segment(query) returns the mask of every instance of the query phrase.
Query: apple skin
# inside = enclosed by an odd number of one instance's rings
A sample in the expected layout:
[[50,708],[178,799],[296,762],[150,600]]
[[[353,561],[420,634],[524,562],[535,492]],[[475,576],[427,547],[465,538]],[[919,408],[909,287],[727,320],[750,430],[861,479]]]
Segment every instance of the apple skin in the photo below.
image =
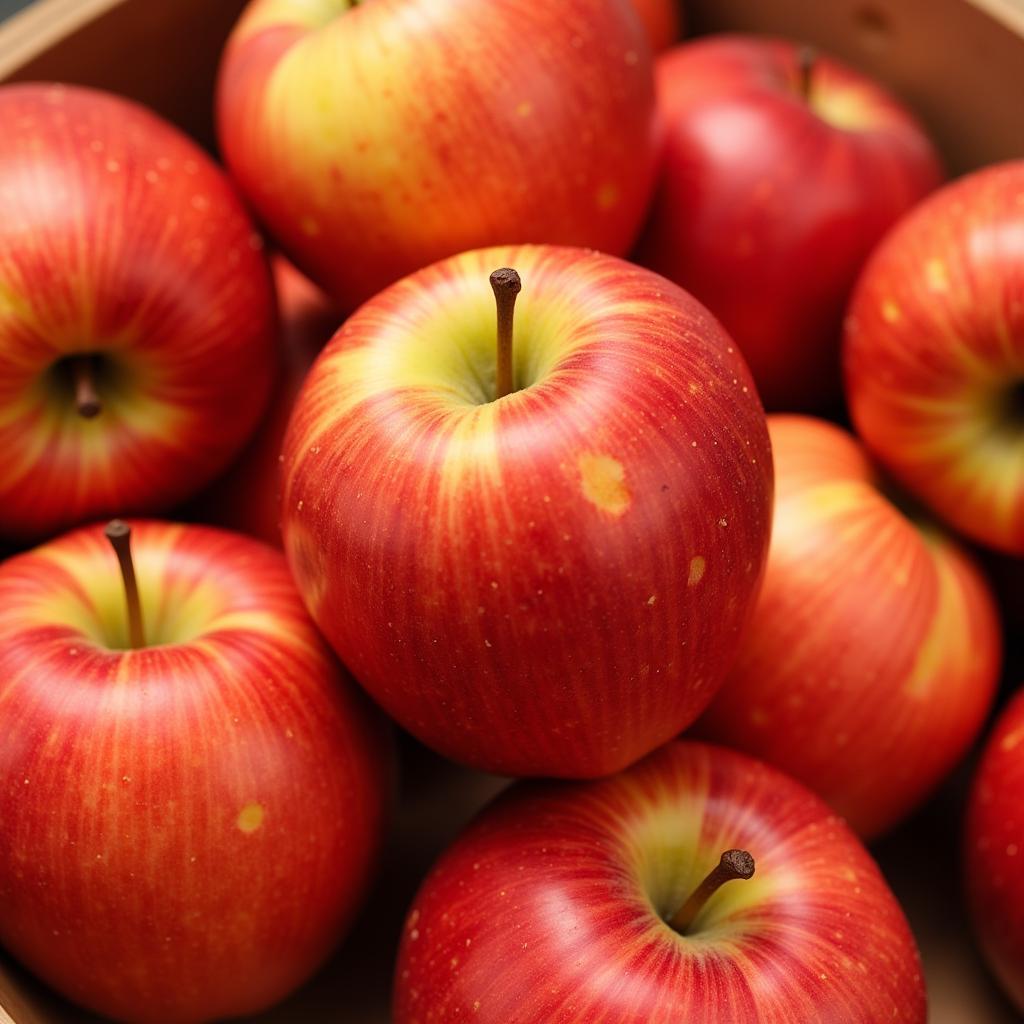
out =
[[847,397],[854,423],[870,449],[894,476],[950,524],[977,541],[1015,555],[1024,555],[1024,201],[1024,160],[992,166],[948,185],[901,221],[878,248],[859,281],[846,324],[844,358]]
[[[285,442],[283,533],[290,566],[312,616],[347,666],[387,712],[426,744],[456,761],[502,774],[589,777],[617,771],[680,732],[706,705],[724,677],[759,583],[770,530],[771,458],[763,412],[743,360],[713,317],[687,294],[654,274],[607,255],[559,247],[530,246],[473,251],[427,268],[383,292],[347,321],[316,362],[300,395]],[[520,390],[495,402],[495,305],[487,275],[503,265],[518,269],[524,281],[516,312],[515,357]]]
[[729,677],[697,727],[701,735],[769,762],[816,791],[865,839],[879,836],[914,809],[962,757],[983,726],[994,697],[1001,667],[1001,633],[995,602],[979,569],[951,539],[894,506],[858,441],[835,425],[807,417],[774,415],[768,418],[777,481],[771,545],[763,585]]
[[968,806],[965,860],[966,884],[975,930],[989,964],[1018,1010],[1024,1013],[1024,875],[1020,868],[1020,857],[1024,855],[1024,691],[1020,691],[1003,711],[987,743],[975,776]]
[[787,411],[821,409],[838,400],[840,391],[839,354],[844,309],[856,277],[872,248],[898,216],[941,182],[941,168],[927,136],[908,112],[871,80],[833,60],[820,56],[814,68],[810,102],[798,90],[798,47],[785,41],[727,35],[687,43],[659,57],[656,66],[659,109],[666,134],[664,159],[652,209],[638,252],[638,260],[688,289],[719,317],[748,360],[766,409]]
[[[21,540],[36,539],[97,516],[166,510],[200,489],[230,461],[252,431],[265,406],[274,369],[275,315],[271,282],[258,236],[226,176],[190,139],[143,108],[118,97],[81,88],[31,84],[0,87],[0,447],[6,453],[0,473],[0,535]],[[69,381],[61,384],[54,364],[82,352],[100,354],[105,362],[97,385],[104,409],[91,420],[77,414]]]
[[280,481],[281,449],[292,409],[309,368],[344,318],[324,293],[305,277],[282,255],[274,254],[271,263],[280,320],[280,369],[267,411],[254,435],[226,473],[217,479],[189,509],[188,517],[248,534],[280,548],[282,544],[280,526],[281,485]]
[[652,49],[656,54],[666,49],[679,39],[682,29],[682,14],[678,0],[631,0],[643,23]]
[[279,552],[248,538],[212,529],[145,521],[134,524],[133,547],[150,647],[127,651],[123,589],[115,557],[99,527],[82,528],[0,565],[0,820],[0,942],[33,971],[75,1002],[117,1019],[174,1024],[252,1013],[278,1000],[312,973],[338,940],[362,898],[375,856],[390,784],[389,743],[384,727],[334,659],[310,623]]
[[560,0],[556,5],[530,2],[482,3],[477,0],[377,0],[352,8],[338,0],[256,0],[246,8],[229,41],[220,70],[217,99],[218,132],[227,163],[252,205],[294,262],[348,310],[410,272],[464,250],[501,243],[542,242],[587,246],[622,256],[639,232],[653,185],[658,150],[650,46],[630,0]]
[[[394,1023],[558,1024],[610,1021],[620,1024],[872,1024],[883,1021],[925,1024],[926,999],[918,955],[904,916],[873,861],[851,832],[817,797],[779,772],[734,751],[691,742],[673,742],[623,774],[594,783],[520,783],[485,810],[433,868],[410,908],[395,974]],[[712,897],[686,938],[664,923],[729,848],[748,849],[757,864],[752,880],[730,882]]]

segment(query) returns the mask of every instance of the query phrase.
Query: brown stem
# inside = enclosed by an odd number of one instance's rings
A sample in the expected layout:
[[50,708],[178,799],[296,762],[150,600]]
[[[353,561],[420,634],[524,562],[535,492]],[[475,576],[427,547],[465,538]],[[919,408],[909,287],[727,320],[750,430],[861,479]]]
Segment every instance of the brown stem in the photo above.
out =
[[123,578],[127,608],[130,646],[137,649],[145,646],[141,604],[131,551],[131,528],[123,521],[114,519],[106,526],[105,533],[117,556]]
[[723,853],[718,865],[710,872],[668,922],[671,927],[681,934],[685,934],[709,899],[724,883],[738,879],[748,879],[753,876],[755,867],[753,857],[746,851],[733,849]]
[[817,48],[811,45],[802,45],[797,52],[798,92],[804,101],[809,102],[811,98],[815,70],[819,56]]
[[490,281],[495,298],[497,310],[497,362],[495,399],[499,399],[509,394],[514,390],[513,373],[513,323],[516,298],[522,287],[520,276],[513,268],[501,268],[491,273]]
[[81,355],[70,359],[74,390],[75,403],[78,414],[84,418],[93,418],[99,414],[102,408],[102,404],[96,387],[95,368],[95,359],[90,355]]

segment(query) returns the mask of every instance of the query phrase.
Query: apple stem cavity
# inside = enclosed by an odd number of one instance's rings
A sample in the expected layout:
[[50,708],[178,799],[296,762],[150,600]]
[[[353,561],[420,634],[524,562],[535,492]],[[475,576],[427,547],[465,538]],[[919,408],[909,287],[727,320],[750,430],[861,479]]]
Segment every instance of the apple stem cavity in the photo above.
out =
[[502,398],[514,391],[513,370],[513,329],[516,298],[522,287],[521,279],[517,271],[511,268],[500,268],[491,273],[489,280],[494,293],[497,311],[497,359],[495,400]]
[[141,604],[131,550],[131,529],[128,524],[116,519],[109,522],[104,531],[114,550],[120,566],[125,590],[130,646],[135,649],[144,647],[145,643]]
[[678,933],[685,935],[711,896],[725,883],[734,880],[752,878],[756,866],[753,858],[748,851],[733,849],[723,853],[719,862],[696,888],[685,902],[667,922]]
[[74,390],[74,399],[78,415],[87,419],[93,418],[101,412],[102,404],[96,387],[95,360],[91,355],[74,356],[70,361]]
[[797,50],[798,93],[806,103],[811,100],[814,75],[819,56],[817,48],[811,45],[803,45]]

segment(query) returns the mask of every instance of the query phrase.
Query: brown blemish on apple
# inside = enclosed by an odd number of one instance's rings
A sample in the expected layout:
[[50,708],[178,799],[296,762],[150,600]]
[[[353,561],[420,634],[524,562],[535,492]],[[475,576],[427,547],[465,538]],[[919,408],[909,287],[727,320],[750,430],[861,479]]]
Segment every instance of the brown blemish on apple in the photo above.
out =
[[239,813],[236,822],[238,829],[246,834],[250,834],[258,830],[263,824],[265,813],[263,806],[259,803],[251,802],[243,807]]
[[608,210],[614,207],[618,204],[620,197],[618,186],[611,182],[601,185],[596,194],[596,200],[598,208],[602,210]]
[[584,496],[594,505],[616,517],[622,516],[627,510],[631,502],[631,495],[624,481],[624,466],[616,459],[605,454],[585,453],[578,458],[578,464]]
[[703,556],[697,555],[692,558],[690,562],[687,585],[691,587],[696,586],[703,578],[706,566],[706,562]]
[[[289,543],[289,554],[293,573],[305,597],[307,606],[311,612],[316,612],[324,598],[327,588],[328,575],[325,569],[321,550],[306,526],[296,514],[291,520]],[[296,504],[297,514],[302,512],[304,502],[300,499]]]

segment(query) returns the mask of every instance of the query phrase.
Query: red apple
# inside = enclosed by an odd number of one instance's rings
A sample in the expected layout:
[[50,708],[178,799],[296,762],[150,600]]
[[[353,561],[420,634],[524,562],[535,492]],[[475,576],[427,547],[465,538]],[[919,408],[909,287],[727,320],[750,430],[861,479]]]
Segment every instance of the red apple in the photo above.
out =
[[891,232],[873,256],[858,285],[847,320],[844,355],[848,399],[855,424],[871,450],[897,478],[951,524],[978,541],[1016,555],[1024,555],[1024,160],[987,168],[950,185],[918,207]]
[[821,408],[839,395],[838,357],[843,314],[850,290],[870,250],[896,218],[939,183],[941,173],[935,152],[919,124],[890,94],[854,70],[823,56],[806,63],[806,52],[789,42],[725,35],[682,45],[657,61],[658,104],[667,134],[665,157],[654,205],[639,252],[641,261],[688,289],[720,318],[747,358],[766,408]]
[[680,8],[680,0],[632,0],[633,5],[643,22],[649,41],[654,52],[662,51],[677,41],[681,33],[682,14]]
[[987,744],[975,778],[969,802],[966,832],[966,881],[975,928],[988,962],[1017,1008],[1024,1014],[1024,873],[1021,869],[1021,860],[1024,856],[1024,694],[1018,693],[1001,715]]
[[[701,712],[723,679],[758,586],[770,530],[771,459],[764,417],[746,366],[716,321],[690,296],[654,274],[604,254],[554,247],[509,247],[467,253],[428,268],[384,291],[347,321],[314,365],[295,408],[285,445],[283,535],[293,574],[314,618],[356,677],[393,718],[437,751],[472,766],[516,775],[595,776],[618,770],[678,733]],[[510,390],[498,398],[495,307],[487,275],[506,266],[523,275]]]
[[280,484],[281,449],[291,411],[305,377],[316,356],[344,318],[331,301],[283,257],[275,255],[271,261],[280,317],[281,372],[275,382],[270,405],[258,429],[231,468],[205,492],[191,510],[201,521],[217,524],[249,534],[277,547],[281,547],[280,518],[281,489]]
[[257,235],[224,174],[184,135],[143,108],[114,96],[83,89],[44,85],[13,85],[0,88],[0,422],[4,468],[0,472],[0,534],[23,539],[44,536],[82,520],[119,511],[161,511],[197,491],[228,463],[253,429],[265,405],[274,368],[274,309],[270,279]]
[[[926,999],[917,952],[904,916],[873,861],[848,828],[817,797],[777,771],[730,750],[691,743],[672,743],[625,773],[596,783],[528,783],[513,788],[480,816],[432,870],[416,898],[407,919],[396,969],[394,1023],[489,1024],[611,1024],[878,1024],[883,1021],[925,1024]],[[712,895],[700,883],[730,847],[734,878]]]
[[314,970],[338,939],[363,895],[378,843],[389,775],[385,734],[309,622],[281,554],[251,539],[211,529],[143,521],[135,526],[134,572],[141,604],[141,629],[125,611],[125,594],[114,553],[99,527],[84,528],[0,565],[0,822],[0,942],[25,965],[76,1002],[118,1019],[149,1022],[191,1022],[255,1012],[279,999]]
[[587,246],[622,255],[633,244],[650,197],[656,158],[654,91],[649,44],[629,0],[560,0],[556,3],[486,3],[470,0],[253,0],[234,30],[221,65],[217,102],[219,137],[229,166],[253,206],[297,264],[349,310],[409,272],[468,248],[507,242],[548,242]]
[[772,763],[819,793],[864,838],[876,836],[910,813],[961,758],[982,727],[999,679],[1001,642],[998,614],[984,579],[967,555],[947,537],[894,505],[858,443],[846,431],[817,419],[776,415],[768,418],[776,476],[776,504],[765,580],[732,671],[700,724],[701,734]]

